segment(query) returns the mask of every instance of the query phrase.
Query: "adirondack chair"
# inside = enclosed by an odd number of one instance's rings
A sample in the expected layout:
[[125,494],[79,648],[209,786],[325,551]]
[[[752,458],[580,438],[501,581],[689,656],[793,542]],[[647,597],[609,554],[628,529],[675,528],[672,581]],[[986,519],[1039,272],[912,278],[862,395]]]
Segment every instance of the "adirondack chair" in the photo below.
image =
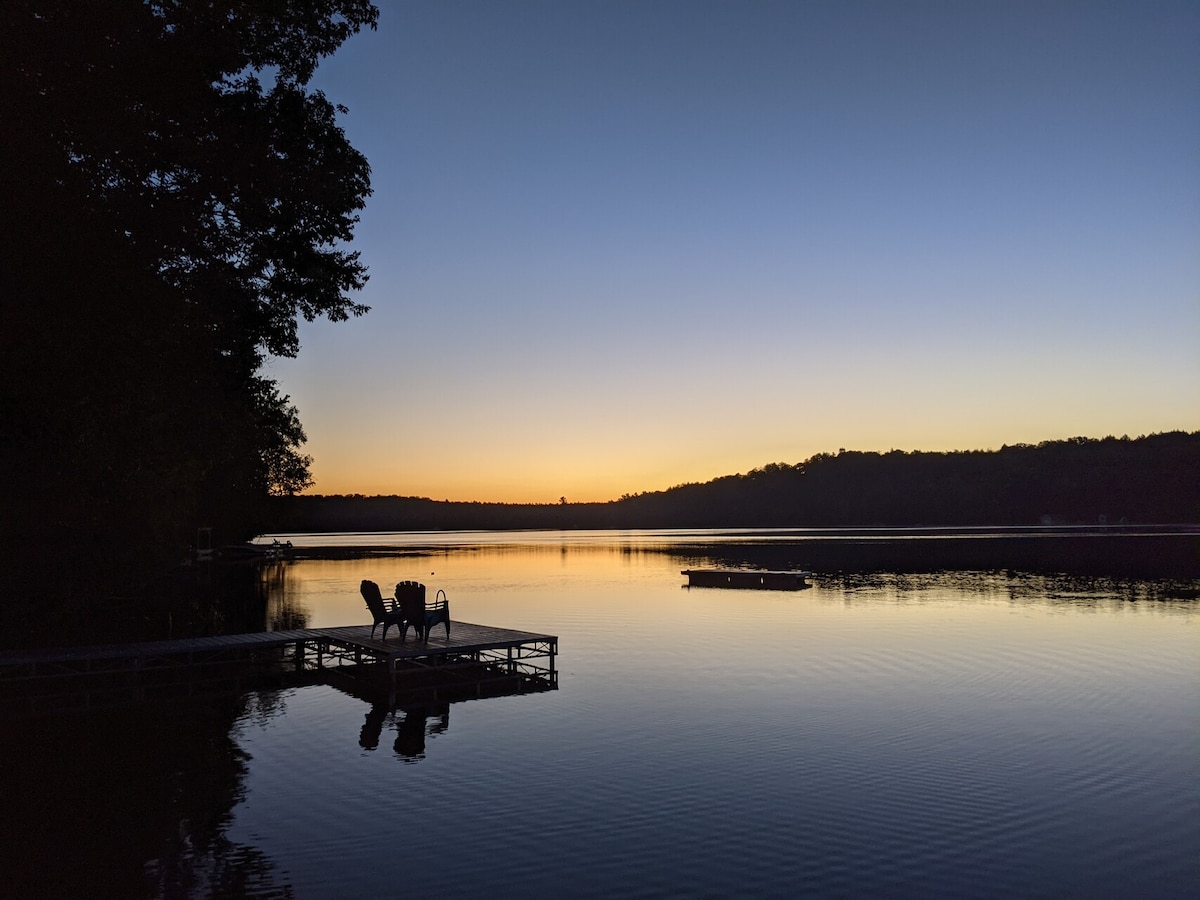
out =
[[371,632],[372,639],[377,626],[382,623],[383,627],[382,639],[386,640],[387,629],[392,625],[404,628],[404,613],[396,606],[395,601],[388,597],[390,604],[384,600],[376,583],[368,580],[363,580],[360,585],[360,591],[374,619]]
[[448,602],[444,590],[439,590],[432,605],[426,606],[426,585],[411,581],[403,581],[396,584],[396,601],[404,616],[402,627],[402,640],[406,638],[408,626],[412,626],[416,635],[427,643],[430,628],[439,622],[445,625],[447,640],[450,634],[450,616]]

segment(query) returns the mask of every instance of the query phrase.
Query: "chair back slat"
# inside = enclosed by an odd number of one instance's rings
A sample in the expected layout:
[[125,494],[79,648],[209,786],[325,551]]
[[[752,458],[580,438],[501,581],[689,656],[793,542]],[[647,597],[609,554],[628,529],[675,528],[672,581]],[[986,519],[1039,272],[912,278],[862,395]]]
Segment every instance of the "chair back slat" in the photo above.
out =
[[360,587],[360,591],[369,610],[377,620],[381,620],[386,614],[386,608],[379,588],[377,584],[368,580],[362,580]]
[[425,585],[414,581],[403,581],[396,584],[396,599],[406,622],[411,624],[420,632],[423,626],[426,605],[425,600],[426,590]]

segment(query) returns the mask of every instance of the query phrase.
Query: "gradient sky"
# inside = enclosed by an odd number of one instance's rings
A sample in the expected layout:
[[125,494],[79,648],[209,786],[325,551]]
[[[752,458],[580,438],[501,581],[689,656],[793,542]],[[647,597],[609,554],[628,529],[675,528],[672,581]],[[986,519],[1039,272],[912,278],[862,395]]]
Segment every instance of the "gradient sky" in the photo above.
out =
[[406,494],[437,499],[530,502],[605,500],[839,450],[994,449],[1010,443],[1200,428],[1200,2],[623,2],[382,0],[379,30],[354,37],[320,68],[314,85],[350,110],[342,119],[348,138],[371,160],[374,190],[354,240],[371,270],[363,319],[302,326],[299,359],[273,361],[267,369],[301,410],[318,493]]

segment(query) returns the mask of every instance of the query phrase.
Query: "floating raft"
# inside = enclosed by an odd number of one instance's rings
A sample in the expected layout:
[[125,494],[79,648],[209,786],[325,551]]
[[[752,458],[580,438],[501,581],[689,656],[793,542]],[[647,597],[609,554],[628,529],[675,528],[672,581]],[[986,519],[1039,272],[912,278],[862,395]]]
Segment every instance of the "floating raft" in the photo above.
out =
[[688,587],[749,588],[783,590],[796,590],[808,587],[807,578],[811,577],[811,572],[796,570],[708,569],[682,570],[681,574],[688,577]]

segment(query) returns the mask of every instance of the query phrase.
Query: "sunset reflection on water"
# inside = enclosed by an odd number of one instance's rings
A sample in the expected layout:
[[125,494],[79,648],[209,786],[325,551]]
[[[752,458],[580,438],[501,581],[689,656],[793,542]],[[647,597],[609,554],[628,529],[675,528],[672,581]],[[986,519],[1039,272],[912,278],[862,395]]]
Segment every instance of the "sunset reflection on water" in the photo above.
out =
[[[367,709],[321,689],[294,692],[289,713],[245,734],[244,748],[255,757],[247,783],[272,787],[237,813],[234,835],[260,834],[267,852],[316,893],[337,887],[317,861],[329,852],[280,823],[341,802],[314,782],[292,801],[274,771],[284,758],[310,757],[314,771],[337,768],[340,796],[365,796],[388,784],[425,809],[420,837],[409,837],[401,820],[375,838],[381,853],[390,840],[417,840],[419,853],[491,840],[503,823],[503,855],[452,852],[451,876],[417,878],[413,890],[459,897],[516,882],[531,896],[552,896],[566,878],[587,894],[863,894],[896,896],[1101,895],[1154,886],[1149,895],[1184,897],[1199,873],[1190,852],[1200,834],[1195,805],[1179,789],[1195,770],[1187,749],[1199,743],[1200,649],[1195,640],[1196,602],[1173,598],[1167,582],[1006,570],[814,571],[811,588],[793,591],[689,588],[681,569],[784,560],[804,565],[805,544],[770,535],[767,550],[749,534],[495,533],[483,535],[409,536],[362,559],[302,559],[281,565],[270,592],[274,607],[301,610],[310,627],[363,623],[358,583],[368,577],[387,589],[408,578],[447,592],[454,619],[558,636],[559,689],[548,694],[455,705],[415,766],[387,768],[386,756],[350,763]],[[348,877],[360,894],[385,888],[361,871]],[[453,809],[498,812],[468,825]]]
[[[397,890],[396,850],[438,865],[401,867],[403,892],[419,896],[560,896],[566,884],[575,896],[1135,896],[1191,898],[1200,879],[1200,809],[1191,791],[1200,736],[1200,611],[1192,583],[1016,569],[816,568],[806,590],[688,588],[682,568],[805,563],[807,543],[727,534],[492,534],[412,537],[354,558],[314,558],[293,538],[295,558],[262,568],[269,628],[361,625],[368,621],[358,583],[371,578],[389,595],[398,580],[417,580],[448,595],[454,620],[557,636],[557,689],[387,700],[357,685],[306,680],[229,697],[38,720],[8,733],[5,743],[5,797],[20,799],[6,835],[23,860],[16,882],[25,896],[52,871],[63,884],[136,884],[144,872],[182,881],[237,875],[273,887],[264,896],[392,896]],[[76,869],[56,869],[62,843],[39,835],[61,835],[94,848]]]

